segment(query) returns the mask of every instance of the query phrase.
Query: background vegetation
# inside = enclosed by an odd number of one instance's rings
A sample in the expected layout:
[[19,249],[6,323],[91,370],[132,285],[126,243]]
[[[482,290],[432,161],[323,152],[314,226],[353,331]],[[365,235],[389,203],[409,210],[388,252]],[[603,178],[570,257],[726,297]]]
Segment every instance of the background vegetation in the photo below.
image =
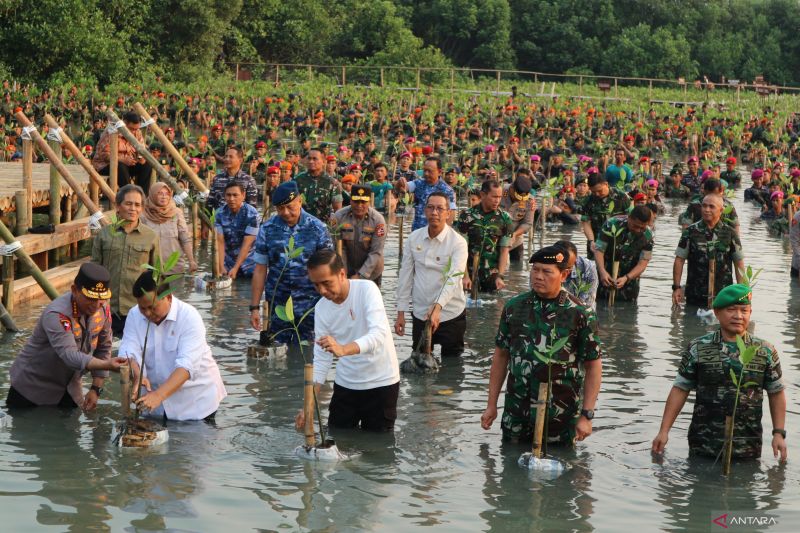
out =
[[232,62],[264,62],[467,67],[534,70],[542,72],[694,79],[705,76],[716,82],[721,76],[749,81],[760,74],[773,84],[800,85],[800,40],[796,39],[800,2],[793,0],[263,0],[0,0],[0,77],[47,84],[78,82],[105,84],[114,82],[162,78],[172,81],[189,81],[230,72]]

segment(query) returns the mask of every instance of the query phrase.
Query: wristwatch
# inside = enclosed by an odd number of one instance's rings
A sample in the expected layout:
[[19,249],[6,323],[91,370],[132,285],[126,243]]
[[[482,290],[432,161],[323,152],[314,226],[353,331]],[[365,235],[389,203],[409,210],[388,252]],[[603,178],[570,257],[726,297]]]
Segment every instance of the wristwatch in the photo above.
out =
[[260,305],[251,305],[250,304],[249,309],[250,312],[255,311],[260,309]]
[[772,434],[774,435],[776,434],[780,434],[785,440],[786,438],[786,430],[777,428],[772,430]]
[[95,392],[99,398],[102,394],[104,389],[101,387],[94,385],[92,385],[89,389]]
[[673,284],[672,286],[672,290],[674,291],[682,288],[680,284]]
[[595,412],[592,410],[582,409],[580,413],[583,416],[588,420],[592,420],[594,417]]

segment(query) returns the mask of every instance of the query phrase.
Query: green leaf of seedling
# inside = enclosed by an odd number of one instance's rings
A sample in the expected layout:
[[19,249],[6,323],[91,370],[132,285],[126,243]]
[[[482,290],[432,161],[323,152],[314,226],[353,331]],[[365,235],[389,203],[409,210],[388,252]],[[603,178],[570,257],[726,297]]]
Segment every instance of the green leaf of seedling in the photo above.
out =
[[753,346],[747,348],[744,352],[740,352],[740,360],[743,366],[748,365],[752,361],[755,356],[757,352],[758,348]]
[[740,354],[740,359],[741,359],[744,353],[747,349],[747,348],[742,337],[738,335],[736,337],[736,343],[738,350]]
[[157,299],[160,300],[164,299],[167,296],[173,293],[175,289],[169,288],[157,296]]
[[176,250],[167,259],[166,263],[163,267],[163,272],[168,272],[174,268],[177,264],[180,258],[180,252]]
[[534,356],[538,359],[545,364],[549,364],[553,361],[547,355],[543,353],[538,350],[534,350]]
[[735,386],[736,385],[738,388],[738,379],[733,369],[729,369],[729,373],[732,380]]
[[288,319],[288,322],[290,322],[294,323],[295,316],[294,315],[293,301],[291,295],[287,300],[285,306],[285,313]]
[[564,346],[569,342],[569,337],[564,337],[559,339],[548,349],[548,353],[549,353],[551,357],[564,348]]
[[309,341],[305,340],[302,340],[298,343],[302,346],[308,346],[310,345]]
[[162,283],[164,283],[171,284],[171,283],[180,279],[184,277],[184,275],[179,273],[180,274],[174,274],[169,276],[163,280],[162,279]]
[[275,313],[278,318],[282,321],[285,322],[289,322],[289,320],[286,311],[285,306],[278,305],[275,309]]
[[290,259],[294,259],[298,257],[303,254],[304,248],[303,246],[295,248],[289,253],[288,258]]
[[758,386],[760,385],[756,382],[750,381],[749,382],[745,382],[742,386],[744,388],[746,388],[752,386]]
[[145,270],[150,270],[155,271],[156,269],[157,268],[153,266],[145,263],[140,265],[140,269]]

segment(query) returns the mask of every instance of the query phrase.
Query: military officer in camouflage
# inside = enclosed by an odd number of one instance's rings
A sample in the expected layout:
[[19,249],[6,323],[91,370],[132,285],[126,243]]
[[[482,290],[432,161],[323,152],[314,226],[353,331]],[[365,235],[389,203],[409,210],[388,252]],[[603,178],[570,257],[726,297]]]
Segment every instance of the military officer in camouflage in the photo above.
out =
[[[295,181],[281,183],[273,194],[272,201],[277,213],[261,225],[256,239],[253,257],[255,264],[251,288],[250,320],[254,329],[261,330],[260,303],[262,293],[270,305],[270,326],[267,334],[277,342],[297,345],[299,341],[289,323],[280,320],[275,313],[276,306],[285,304],[291,295],[295,315],[298,320],[308,310],[314,307],[320,297],[307,275],[306,265],[309,257],[318,249],[333,248],[331,238],[325,225],[302,209],[302,200]],[[300,325],[299,329],[302,340],[313,339],[314,324],[313,312]],[[288,256],[289,241],[293,238],[294,250],[303,250],[296,256]]]
[[[502,289],[506,286],[503,277],[508,268],[509,260],[509,247],[511,240],[513,222],[508,214],[499,208],[503,193],[502,185],[496,180],[488,180],[482,183],[479,203],[461,213],[455,226],[458,231],[467,238],[469,254],[467,263],[468,269],[463,278],[464,290],[470,290],[473,283],[478,282],[480,291],[491,292]],[[472,279],[475,253],[479,256],[478,263],[477,280]]]
[[384,257],[383,253],[387,230],[384,217],[375,209],[369,206],[371,187],[363,185],[355,185],[351,190],[350,205],[339,210],[334,215],[335,223],[340,229],[341,238],[343,242],[342,250],[348,279],[365,279],[374,281],[380,287],[384,263]]
[[586,202],[582,212],[581,221],[582,228],[587,240],[587,257],[594,260],[595,241],[603,225],[610,217],[627,214],[630,204],[630,199],[628,195],[616,189],[612,190],[606,178],[598,173],[589,174],[588,184],[592,194]]
[[320,149],[314,148],[309,151],[307,158],[307,170],[297,175],[295,181],[303,198],[303,209],[309,214],[327,224],[334,212],[342,208],[343,197],[341,189],[336,180],[324,172],[325,158]]
[[[598,290],[597,299],[607,298],[612,287],[616,290],[615,299],[622,301],[636,301],[639,293],[639,279],[644,272],[652,256],[654,241],[652,232],[648,226],[653,212],[645,205],[637,205],[629,215],[615,217],[605,222],[595,242],[595,256],[600,284]],[[616,280],[612,279],[613,266],[614,260],[619,262],[618,274]]]
[[564,338],[568,339],[561,349],[555,352],[551,366],[552,402],[548,408],[548,430],[547,441],[571,444],[576,440],[583,440],[591,434],[595,405],[601,382],[601,346],[598,338],[595,313],[561,287],[569,272],[566,254],[561,247],[549,246],[539,250],[531,258],[531,291],[520,294],[507,302],[502,311],[490,373],[488,405],[481,418],[481,426],[488,430],[497,416],[497,403],[502,386],[507,374],[505,405],[501,423],[504,440],[530,443],[536,414],[530,405],[537,400],[530,395],[537,393],[540,382],[547,382],[549,366],[540,359],[548,359],[547,350]]
[[737,388],[730,375],[739,376],[743,368],[736,338],[740,336],[746,347],[758,347],[755,357],[745,366],[741,378],[742,384],[734,422],[733,458],[757,458],[761,456],[762,440],[762,412],[763,392],[767,393],[772,423],[772,448],[774,455],[782,461],[787,459],[785,423],[786,405],[785,388],[777,351],[770,343],[747,333],[751,315],[751,288],[742,284],[735,284],[722,289],[713,301],[713,308],[720,325],[719,329],[691,341],[683,353],[677,375],[667,399],[660,429],[652,444],[652,452],[662,454],[668,441],[668,433],[692,390],[697,390],[688,436],[690,452],[711,457],[718,457],[724,446],[725,417],[731,415]]
[[536,199],[530,193],[532,186],[528,169],[520,169],[515,179],[511,184],[505,185],[500,207],[509,215],[512,221],[512,233],[509,254],[511,260],[518,261],[523,251],[524,236],[528,233],[533,223],[536,209]]
[[718,293],[722,288],[733,283],[733,270],[734,266],[737,282],[741,282],[744,266],[744,256],[739,236],[734,228],[722,220],[723,208],[723,200],[719,195],[711,194],[704,197],[701,205],[702,219],[683,230],[675,255],[673,270],[673,304],[677,305],[684,300],[684,289],[681,285],[684,264],[688,261],[685,299],[688,304],[703,307],[708,305],[710,258],[713,258],[715,267],[714,292]]

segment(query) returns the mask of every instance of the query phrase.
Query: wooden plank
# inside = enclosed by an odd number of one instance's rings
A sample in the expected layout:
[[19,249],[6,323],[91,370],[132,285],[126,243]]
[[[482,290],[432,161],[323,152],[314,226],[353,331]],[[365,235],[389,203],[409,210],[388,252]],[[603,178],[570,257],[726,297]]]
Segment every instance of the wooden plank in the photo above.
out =
[[[77,273],[81,265],[91,259],[87,257],[49,270],[43,273],[59,293],[63,293],[67,291],[72,284]],[[35,300],[47,298],[42,289],[32,277],[28,277],[20,279],[14,281],[14,304],[18,305]],[[0,287],[0,296],[2,293],[2,287]]]
[[[89,216],[69,222],[57,225],[55,233],[49,234],[26,234],[17,238],[22,244],[25,251],[32,256],[41,252],[47,251],[63,247],[76,242],[91,238],[92,236],[88,226]],[[107,210],[106,215],[109,217],[115,212]]]
[[[0,162],[0,211],[5,212],[16,210],[15,192],[23,188],[23,169],[20,163]],[[39,207],[49,205],[50,192],[49,179],[49,163],[33,163],[32,168],[32,201],[33,207]],[[72,164],[66,166],[84,190],[88,191],[89,176],[81,166]],[[61,178],[61,197],[70,196],[74,194],[67,183]]]

